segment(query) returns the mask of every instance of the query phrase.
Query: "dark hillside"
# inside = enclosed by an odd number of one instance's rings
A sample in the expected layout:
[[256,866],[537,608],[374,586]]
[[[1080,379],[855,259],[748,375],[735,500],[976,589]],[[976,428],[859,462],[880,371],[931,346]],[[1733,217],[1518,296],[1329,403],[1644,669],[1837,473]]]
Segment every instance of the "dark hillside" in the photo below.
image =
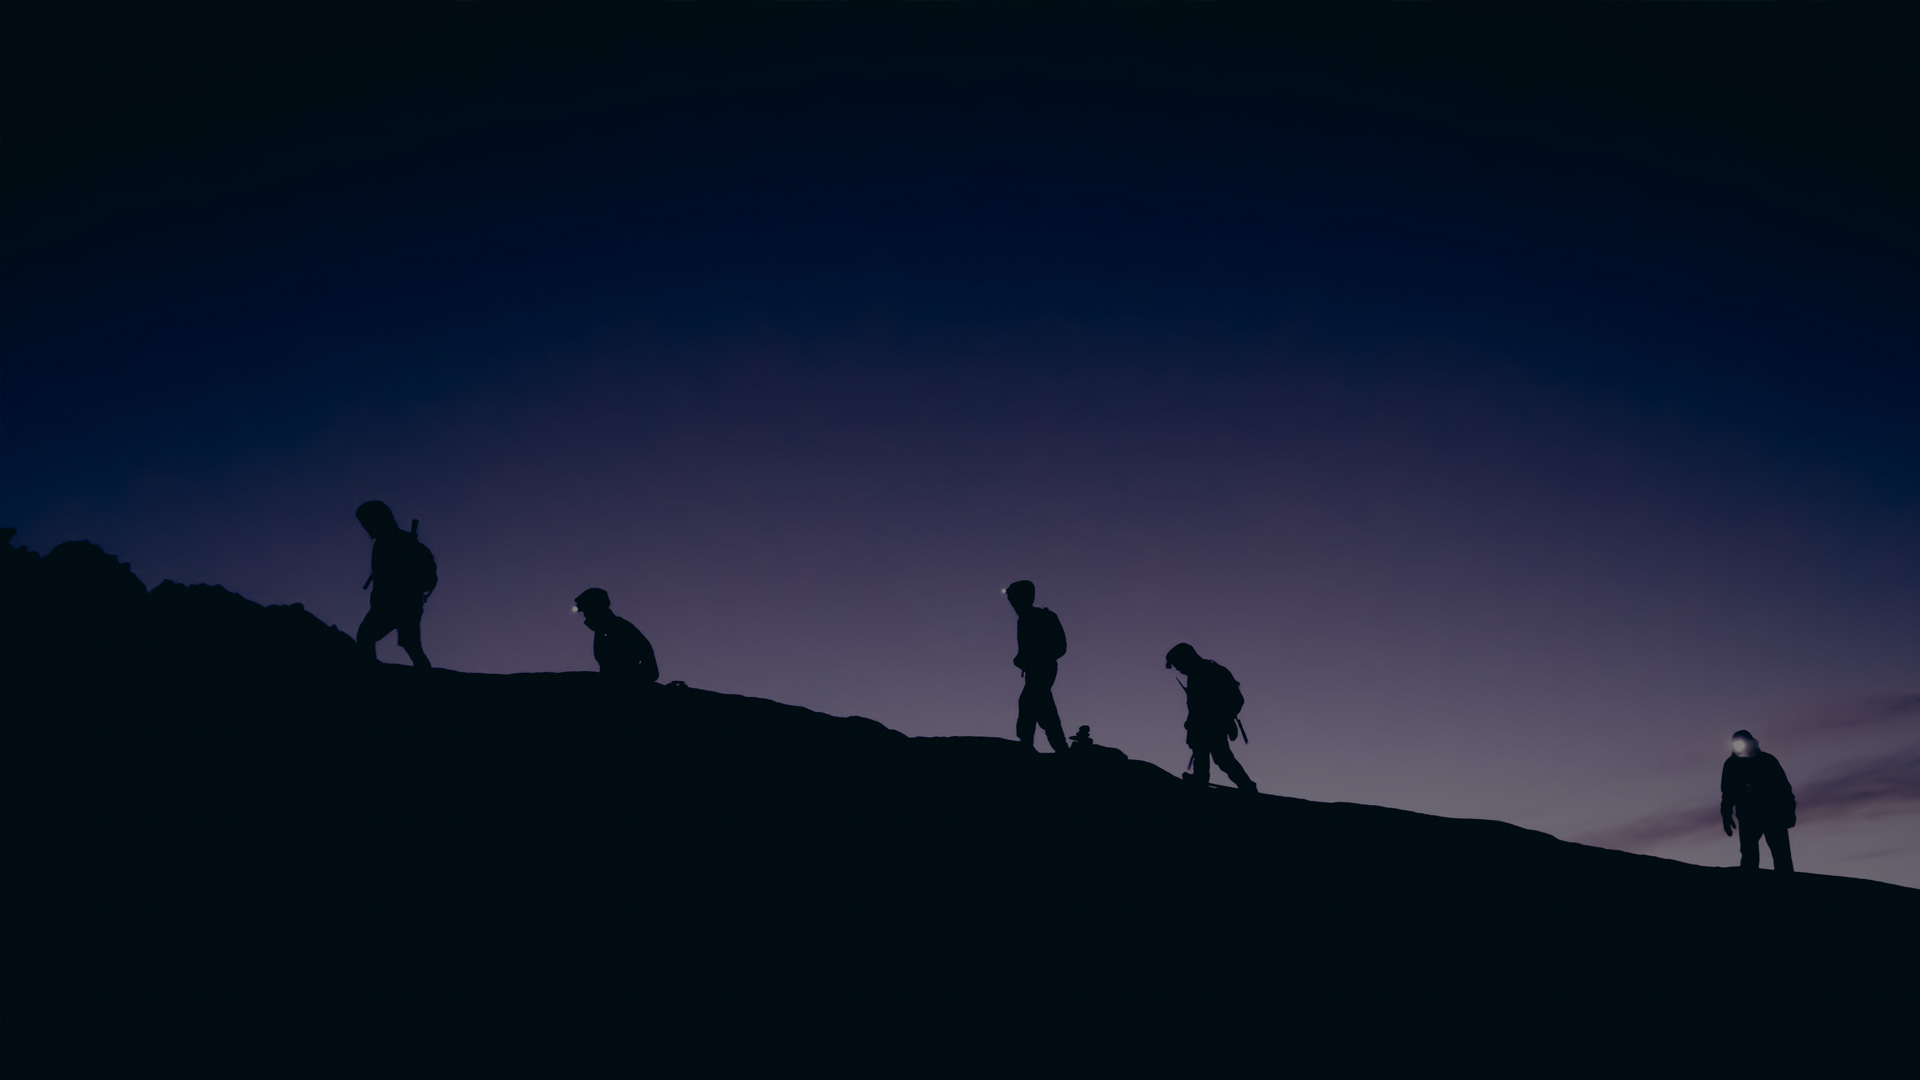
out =
[[875,722],[692,688],[620,690],[587,673],[493,675],[357,666],[346,637],[296,608],[264,608],[212,587],[142,589],[130,571],[91,545],[64,545],[44,558],[10,548],[5,562],[6,781],[28,915],[10,920],[5,970],[24,994],[37,1067],[14,1075],[96,1074],[108,1058],[138,1074],[424,1072],[492,1065],[522,1073],[717,1071],[744,1061],[785,1072],[1216,1070],[1469,1073],[1688,1072],[1738,1047],[1774,1068],[1842,1075],[1896,1048],[1911,1018],[1916,892],[1869,881],[1701,868],[1566,843],[1504,824],[1186,787],[1157,767],[1111,755],[1041,755],[992,738],[908,738]]

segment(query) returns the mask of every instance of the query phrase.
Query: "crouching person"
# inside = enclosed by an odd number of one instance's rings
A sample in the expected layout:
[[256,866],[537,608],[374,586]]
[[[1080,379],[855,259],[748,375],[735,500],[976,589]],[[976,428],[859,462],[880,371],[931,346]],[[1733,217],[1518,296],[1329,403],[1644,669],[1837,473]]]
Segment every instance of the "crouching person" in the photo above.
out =
[[660,673],[652,646],[647,638],[630,621],[611,613],[609,593],[599,588],[589,588],[575,599],[574,610],[583,615],[586,626],[594,632],[593,654],[602,674],[646,684],[657,683]]

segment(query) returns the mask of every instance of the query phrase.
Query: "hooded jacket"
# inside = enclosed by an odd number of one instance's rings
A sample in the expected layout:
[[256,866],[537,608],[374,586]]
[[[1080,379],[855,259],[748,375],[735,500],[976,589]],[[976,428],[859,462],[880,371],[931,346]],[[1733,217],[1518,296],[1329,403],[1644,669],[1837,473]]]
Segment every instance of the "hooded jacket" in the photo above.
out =
[[1755,824],[1793,823],[1796,816],[1796,800],[1783,768],[1774,756],[1763,751],[1757,751],[1750,759],[1731,754],[1723,765],[1721,784],[1721,809],[1723,815],[1737,808],[1743,821]]

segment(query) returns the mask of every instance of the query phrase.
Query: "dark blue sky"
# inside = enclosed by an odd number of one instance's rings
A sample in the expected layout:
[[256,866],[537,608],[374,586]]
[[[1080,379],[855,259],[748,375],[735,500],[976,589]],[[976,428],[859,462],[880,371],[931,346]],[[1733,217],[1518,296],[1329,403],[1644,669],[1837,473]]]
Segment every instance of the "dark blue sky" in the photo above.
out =
[[1844,797],[1911,754],[1920,672],[1920,423],[1916,423],[1914,76],[1898,53],[1914,17],[1882,9],[1318,13],[1269,23],[1229,10],[674,13],[135,11],[80,23],[11,13],[0,268],[0,512],[35,548],[86,536],[129,559],[144,579],[210,580],[353,627],[367,548],[351,509],[373,496],[420,520],[444,572],[425,627],[435,662],[479,671],[588,667],[588,639],[566,602],[596,584],[655,640],[666,677],[880,719],[915,734],[1010,734],[1018,683],[1002,584],[1030,576],[1073,641],[1057,691],[1069,725],[1173,769],[1184,763],[1178,694],[1158,658],[1179,639],[1228,664],[1247,685],[1250,771],[1271,791],[1484,817],[1711,862],[1733,857],[1709,810],[1698,830],[1658,824],[1709,803],[1728,731],[1751,727],[1799,781],[1835,795],[1803,818],[1804,868],[1920,883],[1913,776]]

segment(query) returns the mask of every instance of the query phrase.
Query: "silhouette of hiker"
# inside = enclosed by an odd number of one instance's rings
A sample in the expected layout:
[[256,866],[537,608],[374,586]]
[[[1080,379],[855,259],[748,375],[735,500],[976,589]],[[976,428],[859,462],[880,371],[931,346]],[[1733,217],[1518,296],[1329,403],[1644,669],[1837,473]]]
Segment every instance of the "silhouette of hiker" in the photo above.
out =
[[574,609],[583,615],[586,626],[594,632],[593,653],[602,674],[636,679],[649,684],[658,682],[659,670],[653,649],[648,639],[629,621],[611,613],[609,593],[599,588],[589,588],[575,598]]
[[1746,729],[1734,732],[1732,752],[1722,768],[1720,810],[1725,834],[1732,835],[1737,811],[1742,869],[1758,869],[1760,839],[1766,839],[1776,871],[1791,873],[1793,868],[1788,832],[1797,822],[1797,803],[1790,784],[1777,758],[1759,749],[1758,741]]
[[417,538],[418,521],[411,532],[400,530],[389,506],[376,500],[363,503],[356,512],[356,516],[374,542],[371,573],[363,588],[372,587],[369,611],[357,630],[356,640],[369,660],[376,659],[375,644],[389,633],[397,631],[398,641],[418,670],[432,667],[422,647],[420,627],[425,600],[437,585],[437,569],[431,552]]
[[1257,789],[1228,745],[1239,727],[1238,716],[1244,702],[1238,683],[1224,666],[1200,656],[1190,644],[1182,643],[1173,647],[1166,656],[1166,665],[1188,676],[1184,688],[1188,702],[1187,743],[1193,752],[1192,771],[1182,777],[1203,786],[1209,781],[1209,757],[1242,792],[1255,793]]
[[1060,620],[1051,610],[1034,606],[1035,586],[1031,581],[1021,580],[1008,585],[1004,592],[1018,616],[1017,635],[1017,653],[1012,662],[1022,671],[1025,682],[1018,700],[1016,740],[1032,748],[1036,726],[1043,730],[1054,753],[1064,753],[1069,748],[1051,690],[1057,677],[1058,661],[1066,652],[1066,641]]

